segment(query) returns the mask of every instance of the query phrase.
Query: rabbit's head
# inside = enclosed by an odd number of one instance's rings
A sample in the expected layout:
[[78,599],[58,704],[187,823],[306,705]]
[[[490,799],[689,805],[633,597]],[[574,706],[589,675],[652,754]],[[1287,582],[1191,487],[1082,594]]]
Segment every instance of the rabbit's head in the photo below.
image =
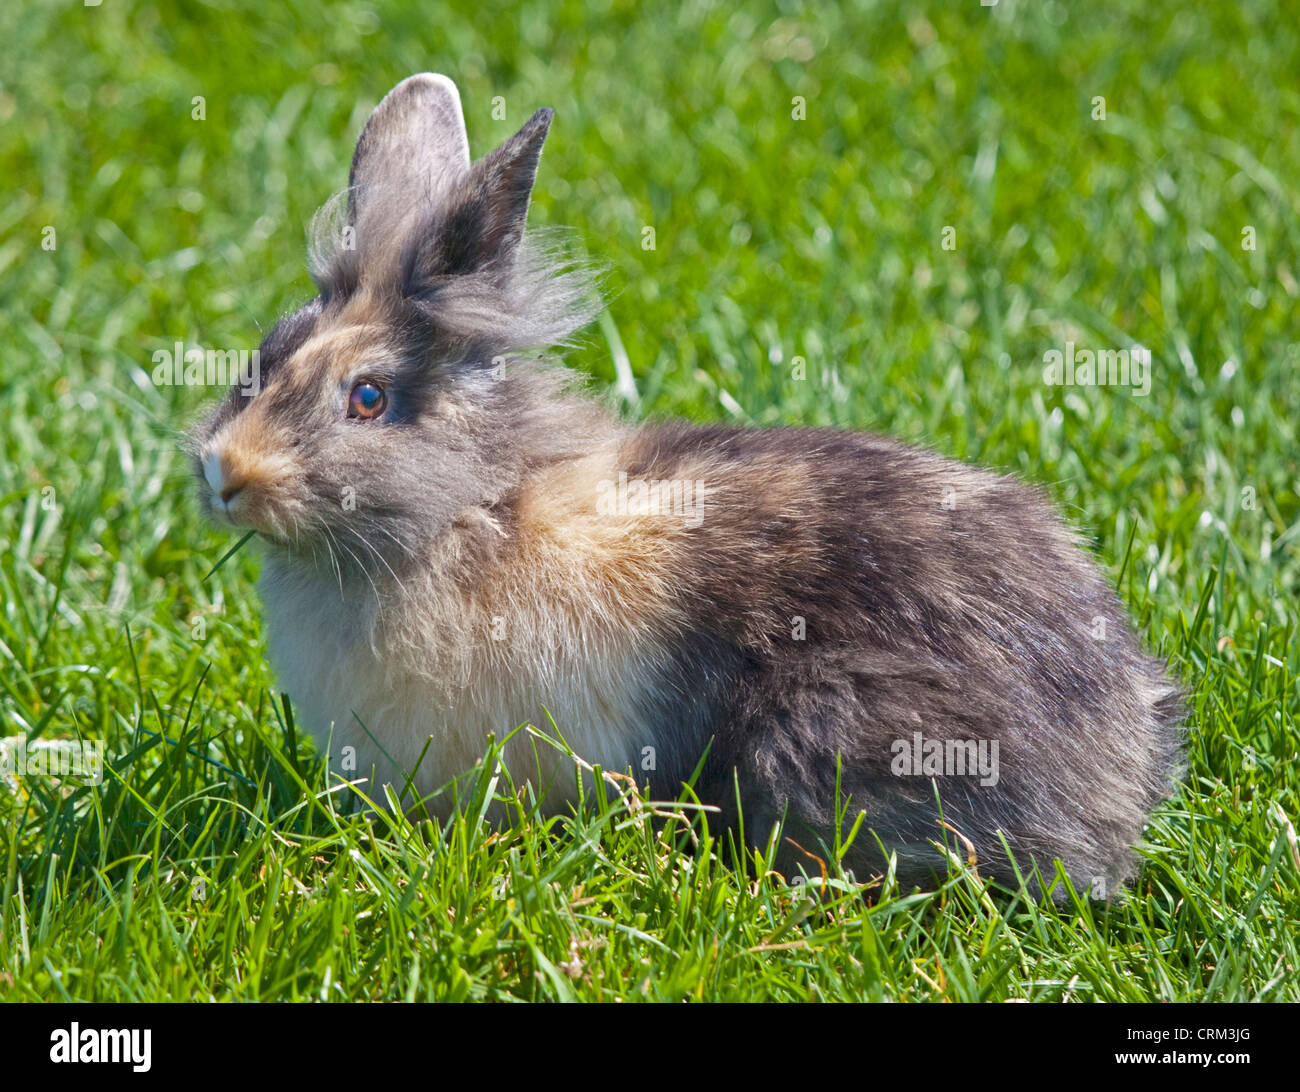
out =
[[448,78],[424,73],[401,82],[373,111],[358,141],[347,188],[313,222],[310,266],[319,296],[277,323],[260,345],[256,384],[238,386],[189,437],[203,510],[217,522],[255,530],[281,551],[311,553],[328,539],[343,562],[410,556],[447,529],[466,509],[491,509],[547,449],[563,447],[569,428],[553,414],[563,403],[564,372],[547,366],[535,352],[565,340],[593,316],[596,300],[581,266],[561,262],[524,233],[529,200],[552,110],[538,110],[518,132],[484,158],[472,164],[458,92]]

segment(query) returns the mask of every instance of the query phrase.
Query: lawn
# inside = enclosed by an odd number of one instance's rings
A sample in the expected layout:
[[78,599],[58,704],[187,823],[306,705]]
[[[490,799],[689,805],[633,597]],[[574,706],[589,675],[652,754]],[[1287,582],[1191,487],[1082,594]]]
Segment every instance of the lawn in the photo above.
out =
[[[174,0],[37,1],[0,7],[0,716],[3,737],[103,740],[107,769],[98,787],[30,777],[0,788],[0,998],[99,1000],[583,999],[588,1000],[1300,1000],[1300,731],[1300,325],[1300,26],[1281,3],[793,3],[469,2]],[[958,861],[939,890],[911,891],[812,865],[808,882],[788,883],[681,818],[656,827],[649,802],[609,795],[564,818],[541,819],[490,756],[466,778],[458,818],[444,826],[346,810],[266,666],[253,546],[207,575],[237,539],[201,522],[178,436],[217,390],[153,383],[153,353],[176,344],[251,348],[276,317],[311,297],[303,247],[310,214],[344,183],[353,143],[369,109],[401,77],[427,69],[459,83],[475,157],[493,148],[542,104],[556,108],[530,221],[567,227],[606,272],[609,308],[568,359],[626,417],[831,425],[879,432],[1039,482],[1094,545],[1152,651],[1168,659],[1190,692],[1186,784],[1152,818],[1138,881],[1111,904],[992,891]],[[1045,360],[1069,347],[1150,352],[1149,386],[1046,383]],[[496,830],[481,820],[493,795],[515,797],[516,822]]]

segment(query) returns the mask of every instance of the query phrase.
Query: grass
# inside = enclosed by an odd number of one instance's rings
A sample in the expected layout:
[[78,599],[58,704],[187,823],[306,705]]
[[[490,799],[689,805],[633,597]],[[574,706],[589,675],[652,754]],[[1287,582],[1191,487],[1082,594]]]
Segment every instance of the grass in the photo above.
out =
[[[1278,3],[1115,2],[1107,5],[687,3],[655,14],[625,0],[436,6],[383,0],[333,4],[106,0],[100,7],[15,3],[0,9],[0,161],[8,196],[0,210],[0,734],[105,740],[109,768],[99,788],[30,779],[0,792],[0,996],[17,1000],[386,999],[1300,1000],[1298,952],[1300,453],[1300,259],[1299,28]],[[446,71],[461,85],[475,156],[489,150],[543,103],[558,110],[532,214],[534,224],[572,224],[615,288],[608,315],[571,359],[623,413],[869,428],[1037,480],[1092,538],[1153,650],[1168,658],[1191,691],[1187,784],[1152,820],[1140,880],[1114,905],[990,892],[958,864],[939,891],[859,890],[835,868],[790,886],[703,836],[693,849],[678,820],[656,829],[647,804],[611,796],[565,818],[539,819],[487,750],[448,825],[346,813],[280,698],[264,657],[252,549],[205,577],[235,542],[198,520],[176,434],[214,391],[152,384],[151,352],[174,344],[251,347],[273,318],[311,294],[301,252],[309,214],[344,182],[351,144],[370,105],[407,73]],[[1045,385],[1043,353],[1066,345],[1151,349],[1152,390]],[[517,822],[495,831],[480,820],[493,793],[516,798]]]

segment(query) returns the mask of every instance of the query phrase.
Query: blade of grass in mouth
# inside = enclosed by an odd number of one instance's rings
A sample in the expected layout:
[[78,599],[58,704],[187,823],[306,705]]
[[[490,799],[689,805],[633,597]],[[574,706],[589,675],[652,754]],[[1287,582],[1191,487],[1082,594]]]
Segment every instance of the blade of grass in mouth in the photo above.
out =
[[229,550],[224,554],[207,574],[202,578],[204,583],[208,580],[257,533],[255,530],[250,530]]

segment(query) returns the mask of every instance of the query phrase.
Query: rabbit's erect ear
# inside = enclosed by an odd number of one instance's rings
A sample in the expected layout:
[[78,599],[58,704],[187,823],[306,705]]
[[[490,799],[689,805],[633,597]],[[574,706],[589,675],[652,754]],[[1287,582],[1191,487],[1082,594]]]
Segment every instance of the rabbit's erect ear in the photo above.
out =
[[353,158],[349,180],[349,221],[354,223],[366,210],[367,200],[396,202],[411,207],[427,207],[436,197],[464,179],[470,169],[469,147],[459,94],[453,81],[443,75],[424,73],[404,79],[375,107],[362,132]]
[[509,269],[524,231],[530,199],[544,142],[553,117],[551,108],[542,108],[535,113],[517,133],[473,166],[455,206],[448,210],[437,248],[436,272],[456,274]]

